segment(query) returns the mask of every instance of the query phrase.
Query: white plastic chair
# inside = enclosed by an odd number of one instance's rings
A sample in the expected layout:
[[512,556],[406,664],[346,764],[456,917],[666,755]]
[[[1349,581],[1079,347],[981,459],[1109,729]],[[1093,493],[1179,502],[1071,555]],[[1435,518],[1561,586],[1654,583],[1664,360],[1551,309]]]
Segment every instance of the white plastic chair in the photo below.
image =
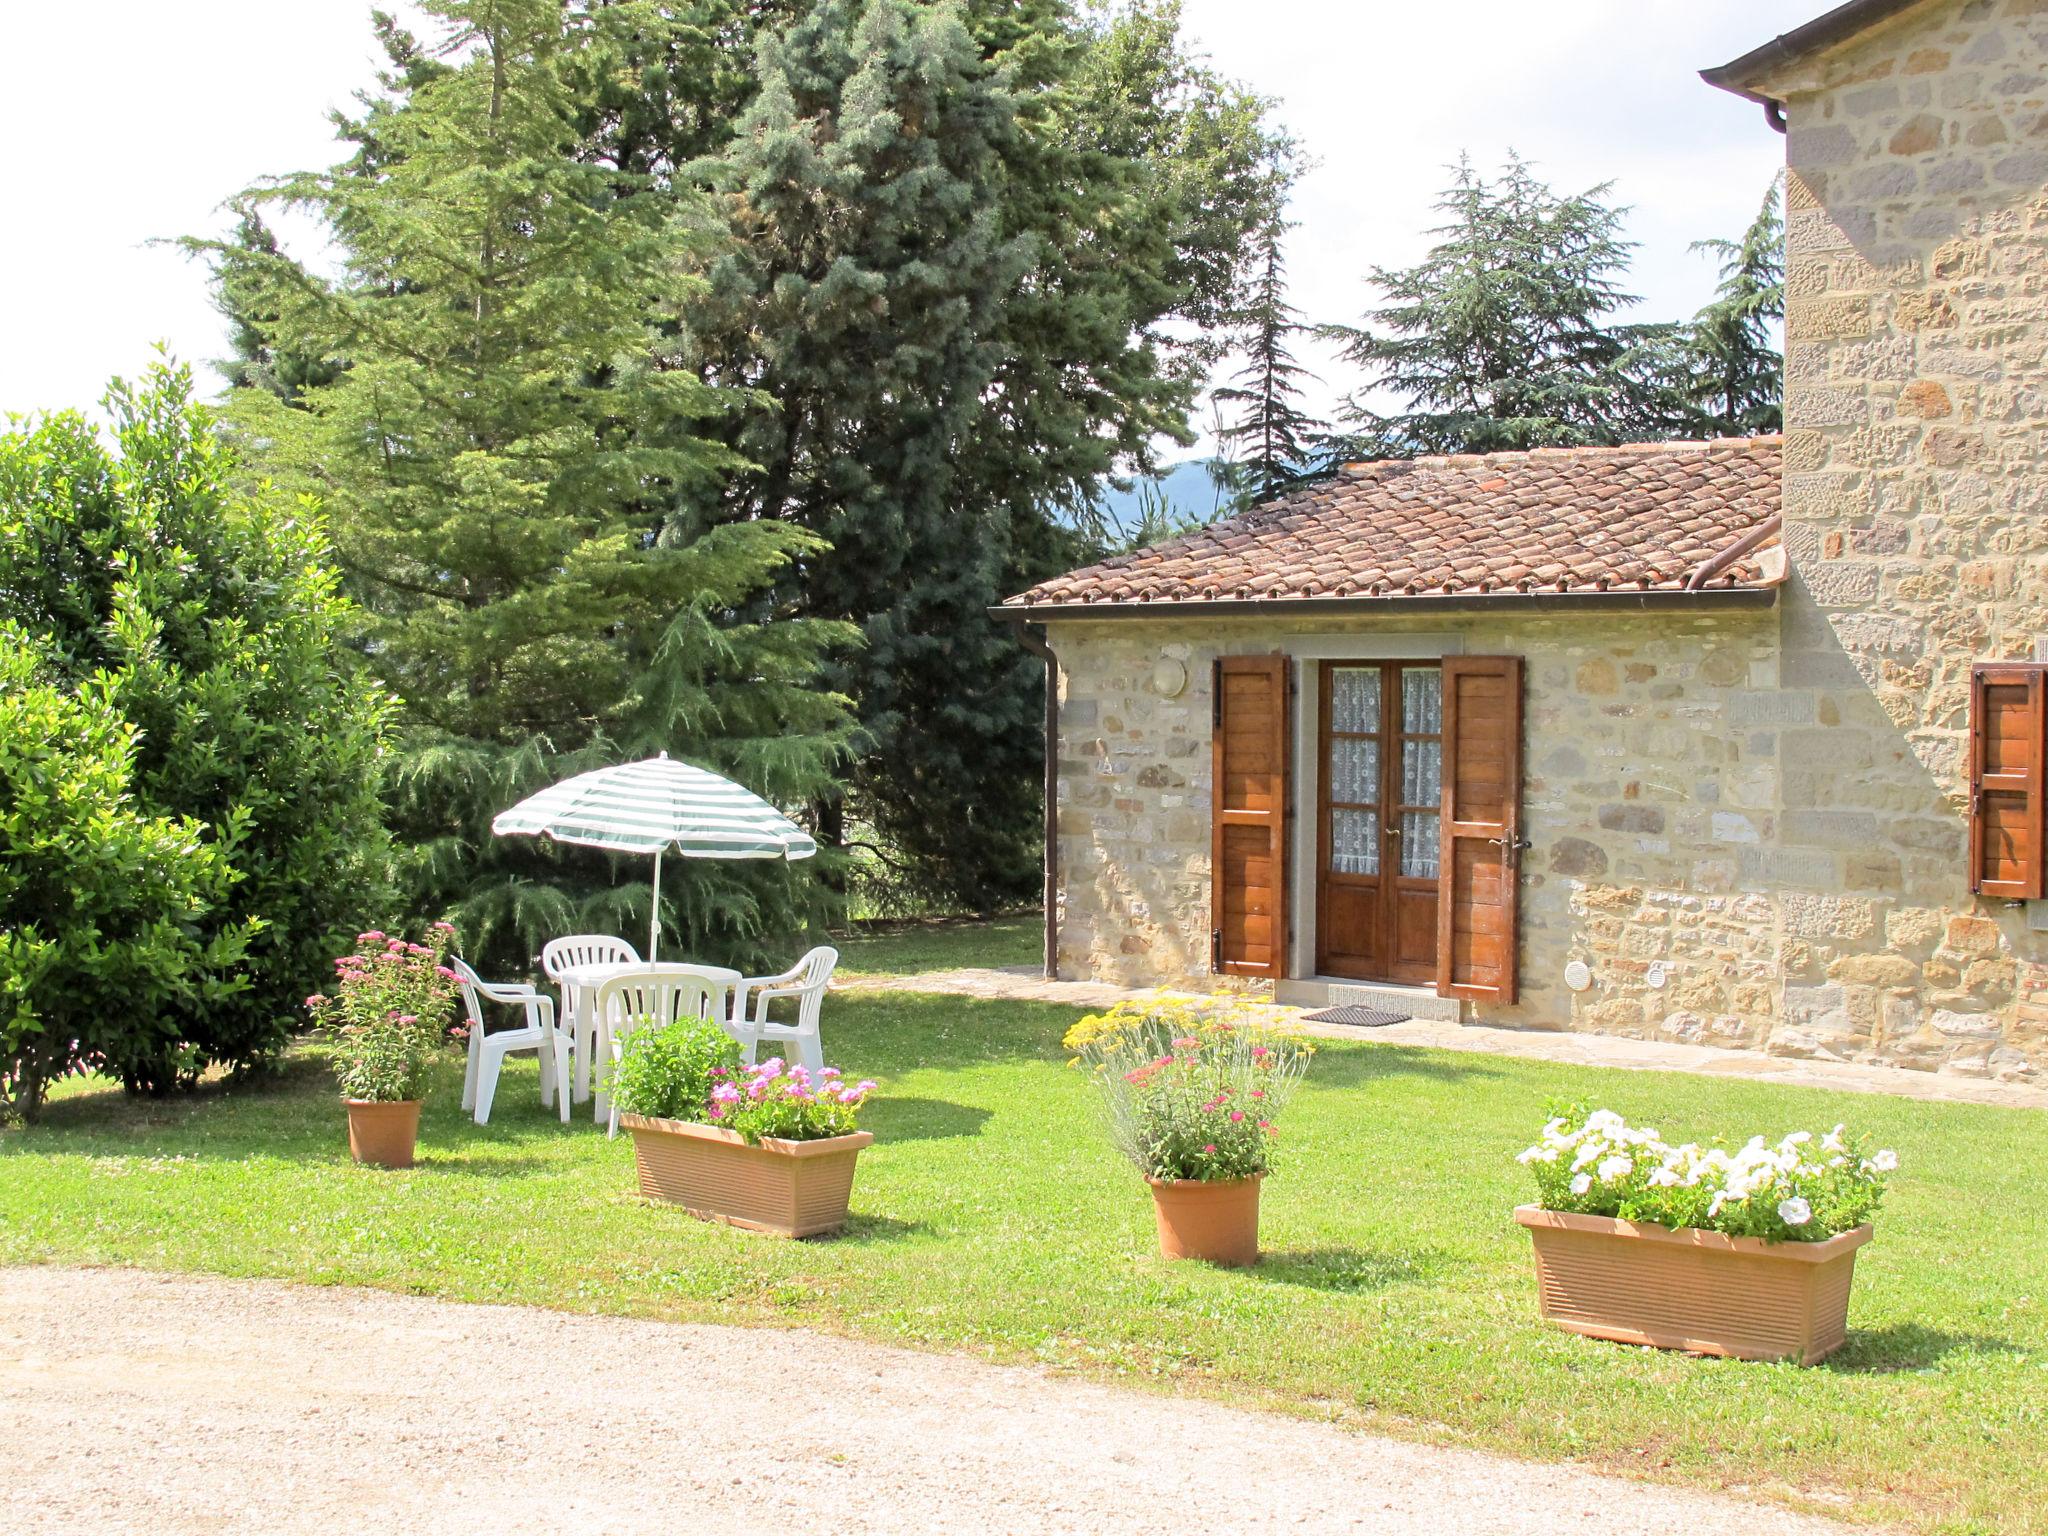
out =
[[[726,1027],[742,1045],[746,1062],[754,1064],[757,1044],[764,1039],[790,1042],[797,1061],[814,1075],[825,1067],[819,1025],[822,1002],[839,956],[837,949],[824,945],[810,950],[791,970],[776,976],[743,979],[736,989],[734,1008]],[[769,1003],[779,999],[795,999],[797,1015],[794,1025],[769,1020]]]
[[[721,1022],[727,1015],[732,974],[681,964],[665,963],[616,975],[599,986],[595,1000],[598,1040],[597,1066],[606,1078],[621,1056],[626,1038],[636,1029],[664,1026],[677,1020],[698,1017]],[[609,1137],[617,1134],[618,1114],[601,1081],[594,1084],[596,1115],[606,1118]]]
[[639,965],[641,956],[629,942],[608,935],[586,934],[553,939],[543,946],[539,962],[548,981],[557,987],[561,999],[559,1019],[563,1028],[575,1031],[576,1046],[574,1096],[578,1103],[589,1097],[596,1031],[580,1029],[577,989],[562,982],[563,973],[572,968],[600,965]]
[[[537,1050],[539,1058],[542,1105],[559,1102],[560,1118],[566,1123],[571,1114],[569,1037],[555,1027],[554,1002],[527,984],[493,984],[483,981],[467,963],[457,957],[449,962],[457,977],[468,1021],[468,1049],[462,1108],[473,1111],[476,1124],[487,1124],[504,1058],[514,1051]],[[523,1027],[487,1033],[481,1004],[486,1000],[522,1008],[526,1021]]]

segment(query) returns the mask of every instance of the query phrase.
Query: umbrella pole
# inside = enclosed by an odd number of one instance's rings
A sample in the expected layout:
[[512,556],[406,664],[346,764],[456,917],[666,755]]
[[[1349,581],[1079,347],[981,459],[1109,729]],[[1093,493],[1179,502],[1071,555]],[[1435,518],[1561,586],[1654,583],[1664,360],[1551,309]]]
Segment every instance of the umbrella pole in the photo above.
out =
[[648,959],[650,965],[658,959],[658,938],[660,923],[659,909],[662,850],[657,848],[654,855]]

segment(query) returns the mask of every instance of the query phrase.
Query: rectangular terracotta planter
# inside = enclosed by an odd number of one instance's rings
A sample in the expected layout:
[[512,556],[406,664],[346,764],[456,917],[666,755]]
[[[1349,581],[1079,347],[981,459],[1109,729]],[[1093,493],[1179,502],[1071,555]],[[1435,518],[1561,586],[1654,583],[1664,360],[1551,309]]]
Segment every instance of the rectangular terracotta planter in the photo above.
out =
[[1873,1228],[1866,1224],[1818,1243],[1781,1242],[1520,1206],[1514,1215],[1533,1237],[1542,1316],[1558,1326],[1590,1337],[1744,1359],[1815,1363],[1842,1346],[1847,1337],[1847,1309],[1857,1249],[1870,1240]]
[[809,1141],[767,1139],[752,1145],[736,1132],[717,1126],[621,1113],[618,1121],[632,1136],[641,1194],[682,1206],[693,1215],[775,1235],[800,1238],[835,1231],[845,1223],[858,1153],[875,1139],[866,1131]]

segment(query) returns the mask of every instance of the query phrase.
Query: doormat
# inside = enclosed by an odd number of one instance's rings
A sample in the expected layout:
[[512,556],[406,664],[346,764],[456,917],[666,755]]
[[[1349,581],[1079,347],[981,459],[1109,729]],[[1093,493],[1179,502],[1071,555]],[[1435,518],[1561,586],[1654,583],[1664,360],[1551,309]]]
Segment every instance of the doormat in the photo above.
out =
[[1343,1005],[1303,1015],[1303,1021],[1365,1027],[1381,1027],[1407,1021],[1413,1016],[1406,1013],[1353,1005]]

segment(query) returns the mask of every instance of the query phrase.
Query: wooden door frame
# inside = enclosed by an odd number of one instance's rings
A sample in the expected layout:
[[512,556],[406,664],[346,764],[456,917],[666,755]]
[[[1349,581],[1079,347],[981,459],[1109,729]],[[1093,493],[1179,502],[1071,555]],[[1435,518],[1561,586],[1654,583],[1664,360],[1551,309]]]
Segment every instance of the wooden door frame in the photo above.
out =
[[[1307,961],[1316,974],[1338,975],[1328,967],[1326,886],[1331,877],[1334,807],[1330,775],[1333,675],[1337,668],[1375,668],[1380,675],[1379,758],[1378,800],[1375,807],[1379,845],[1379,874],[1374,878],[1379,975],[1344,979],[1395,985],[1425,985],[1434,981],[1435,965],[1402,968],[1396,963],[1399,929],[1398,894],[1405,879],[1411,890],[1427,883],[1441,902],[1442,870],[1433,881],[1400,874],[1400,850],[1389,833],[1405,803],[1398,796],[1401,768],[1400,744],[1411,734],[1403,730],[1401,675],[1407,669],[1442,669],[1443,657],[1317,657],[1314,802],[1316,819],[1315,858],[1312,893],[1315,929]],[[1441,792],[1437,812],[1441,818]]]

